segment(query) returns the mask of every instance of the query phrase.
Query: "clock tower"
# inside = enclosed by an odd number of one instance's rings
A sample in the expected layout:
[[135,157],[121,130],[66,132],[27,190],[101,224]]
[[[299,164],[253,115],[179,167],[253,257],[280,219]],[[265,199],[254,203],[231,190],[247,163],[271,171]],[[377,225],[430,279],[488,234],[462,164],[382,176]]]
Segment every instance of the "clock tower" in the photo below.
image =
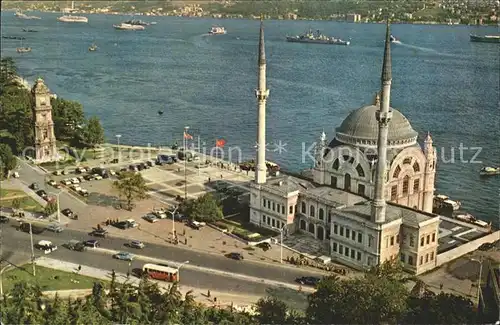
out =
[[49,162],[58,160],[59,156],[57,151],[56,140],[54,132],[54,123],[52,117],[52,109],[50,101],[51,97],[50,91],[44,83],[43,79],[38,78],[32,89],[32,93],[34,97],[34,103],[33,114],[34,118],[35,152],[35,162],[38,163]]

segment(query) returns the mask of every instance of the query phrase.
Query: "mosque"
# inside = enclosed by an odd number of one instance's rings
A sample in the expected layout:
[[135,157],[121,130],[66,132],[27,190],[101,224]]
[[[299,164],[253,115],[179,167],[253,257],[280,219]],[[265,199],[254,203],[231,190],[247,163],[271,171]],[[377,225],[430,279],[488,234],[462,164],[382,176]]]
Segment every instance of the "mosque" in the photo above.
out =
[[391,259],[400,259],[407,271],[418,274],[436,267],[440,217],[432,213],[436,164],[436,152],[429,133],[421,146],[417,141],[418,135],[404,115],[390,106],[390,97],[392,77],[391,59],[390,27],[387,23],[381,82],[381,92],[376,95],[373,103],[352,111],[335,131],[331,141],[322,133],[316,146],[315,165],[312,171],[312,179],[306,180],[288,176],[268,177],[265,162],[265,121],[266,101],[269,94],[266,84],[266,63],[263,26],[261,21],[259,45],[259,73],[256,94],[258,105],[257,165],[255,179],[251,184],[250,211],[250,220],[253,224],[282,231],[289,235],[299,231],[310,235],[326,248],[332,260],[359,269],[365,269]]

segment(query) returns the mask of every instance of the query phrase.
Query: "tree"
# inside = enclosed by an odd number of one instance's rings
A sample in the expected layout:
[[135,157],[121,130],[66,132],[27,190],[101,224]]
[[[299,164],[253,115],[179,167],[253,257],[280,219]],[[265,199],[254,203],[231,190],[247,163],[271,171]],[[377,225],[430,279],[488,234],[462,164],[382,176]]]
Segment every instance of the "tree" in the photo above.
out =
[[55,202],[48,202],[44,209],[44,214],[47,216],[49,216],[57,212],[57,203]]
[[15,198],[14,200],[13,198],[12,204],[12,208],[18,210],[16,209],[20,209],[20,208],[24,202],[24,198]]
[[54,123],[54,130],[55,134],[58,139],[67,140],[73,140],[77,134],[76,134],[80,127],[84,122],[84,117],[83,106],[79,103],[75,101],[66,100],[58,97],[59,98],[52,98],[51,101],[52,111]]
[[127,208],[130,212],[133,207],[133,201],[138,200],[146,199],[148,197],[147,193],[148,189],[146,183],[144,179],[140,173],[127,172],[123,172],[118,176],[118,180],[113,183],[113,187],[117,190],[120,196],[125,198],[127,202]]
[[223,218],[223,214],[221,204],[211,193],[207,193],[194,200],[190,200],[184,201],[181,205],[181,211],[191,219],[201,221],[208,221],[210,222],[221,219]]
[[93,148],[97,145],[104,143],[104,131],[101,125],[100,120],[96,117],[91,117],[87,122],[86,126],[85,126],[83,135],[84,135],[83,139],[86,145]]
[[0,143],[0,178],[5,177],[7,177],[10,172],[16,168],[17,164],[17,160],[15,156],[13,154],[11,148],[7,145],[2,143],[1,145]]
[[287,323],[287,318],[288,308],[286,304],[275,297],[267,297],[259,300],[256,304],[258,314],[257,319],[261,324],[283,324]]

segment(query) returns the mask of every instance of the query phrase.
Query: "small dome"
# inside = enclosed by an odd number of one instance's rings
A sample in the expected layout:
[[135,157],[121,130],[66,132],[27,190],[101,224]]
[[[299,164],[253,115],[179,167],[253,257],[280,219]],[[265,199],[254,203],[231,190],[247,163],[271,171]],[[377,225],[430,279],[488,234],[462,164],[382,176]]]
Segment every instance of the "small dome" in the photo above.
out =
[[35,85],[32,88],[32,93],[37,94],[47,94],[50,92],[48,88],[44,83],[44,81],[42,78],[38,78],[36,81]]
[[[376,112],[380,109],[378,105],[369,105],[355,110],[350,113],[336,130],[336,139],[347,144],[363,146],[370,146],[377,145],[379,126],[376,116]],[[416,142],[418,134],[412,127],[407,118],[397,110],[392,109],[392,118],[389,124],[388,138],[389,146],[405,146],[413,144]]]

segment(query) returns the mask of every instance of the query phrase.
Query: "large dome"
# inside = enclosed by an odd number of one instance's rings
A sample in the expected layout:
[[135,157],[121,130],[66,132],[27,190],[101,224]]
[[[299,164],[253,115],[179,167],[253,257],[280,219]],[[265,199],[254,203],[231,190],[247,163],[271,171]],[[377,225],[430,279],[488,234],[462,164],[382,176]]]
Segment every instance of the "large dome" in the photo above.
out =
[[[336,130],[336,139],[341,142],[347,144],[361,146],[376,146],[378,137],[379,126],[376,117],[376,113],[380,108],[376,105],[369,105],[358,109],[351,112]],[[406,117],[398,111],[392,108],[392,118],[389,124],[388,141],[390,147],[408,146],[416,143],[418,133],[414,130]]]

